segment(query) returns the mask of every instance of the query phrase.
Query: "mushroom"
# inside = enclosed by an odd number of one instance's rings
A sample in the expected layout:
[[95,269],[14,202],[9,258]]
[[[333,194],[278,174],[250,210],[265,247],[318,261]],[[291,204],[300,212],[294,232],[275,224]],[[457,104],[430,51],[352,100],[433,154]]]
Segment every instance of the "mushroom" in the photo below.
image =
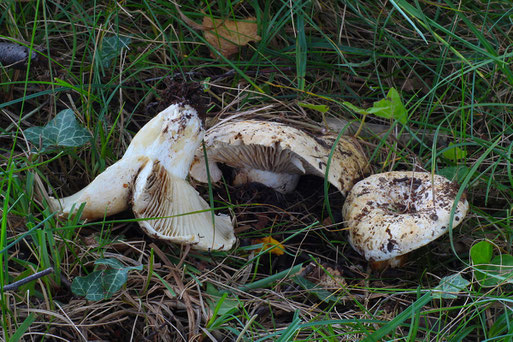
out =
[[[394,171],[373,175],[358,182],[349,193],[343,208],[343,216],[349,231],[349,241],[352,247],[367,259],[373,269],[381,269],[388,266],[395,267],[400,266],[404,261],[404,255],[431,242],[446,232],[450,224],[451,212],[459,187],[444,177],[424,172],[402,171]],[[453,215],[452,226],[454,227],[461,223],[468,210],[469,205],[464,194],[459,200]]]
[[[224,123],[208,131],[205,137],[205,144],[211,181],[216,182],[221,179],[222,173],[217,164],[222,163],[235,169],[234,186],[250,182],[259,182],[281,193],[287,193],[294,190],[298,182],[300,175],[309,174],[324,177],[332,146],[336,139],[336,135],[329,134],[316,137],[296,128],[281,123],[250,120]],[[346,136],[341,136],[332,157],[327,180],[345,195],[352,187],[356,180],[369,172],[369,163],[362,149],[354,138]],[[191,167],[190,174],[196,180],[202,182],[208,182],[208,178],[203,149],[199,148]]]
[[85,219],[93,220],[112,215],[128,209],[129,199],[129,186],[138,170],[148,161],[147,153],[148,149],[159,135],[162,128],[173,123],[165,119],[181,113],[180,108],[176,105],[172,105],[153,118],[135,135],[123,156],[120,160],[106,169],[99,175],[87,186],[78,192],[70,196],[58,199],[51,197],[49,199],[49,204],[52,210],[58,211],[62,217],[66,217],[75,212],[81,203],[86,203],[83,211],[81,217]]
[[187,105],[174,104],[170,106],[147,123],[135,136],[121,160],[105,170],[85,188],[76,194],[59,200],[51,199],[51,206],[62,206],[61,215],[67,216],[81,203],[86,202],[83,213],[83,218],[96,219],[126,210],[131,202],[135,216],[146,220],[139,221],[140,226],[149,234],[158,238],[170,240],[177,243],[190,244],[199,249],[229,249],[235,241],[231,219],[227,215],[214,216],[209,206],[185,180],[196,149],[202,140],[204,133],[201,122],[195,109]]

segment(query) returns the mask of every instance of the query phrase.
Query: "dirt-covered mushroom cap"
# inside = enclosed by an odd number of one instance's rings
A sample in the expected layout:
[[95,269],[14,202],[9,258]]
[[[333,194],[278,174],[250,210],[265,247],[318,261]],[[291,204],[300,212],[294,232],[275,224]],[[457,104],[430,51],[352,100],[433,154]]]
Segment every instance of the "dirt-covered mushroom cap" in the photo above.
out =
[[164,239],[181,244],[190,244],[197,249],[208,250],[225,250],[231,248],[235,240],[232,223],[230,217],[226,215],[213,216],[209,205],[185,179],[188,173],[194,154],[203,138],[204,133],[201,121],[193,107],[186,106],[175,116],[171,116],[167,119],[173,124],[165,125],[165,129],[161,130],[160,135],[146,150],[149,160],[139,171],[131,187],[132,193],[131,199],[133,212],[137,218],[148,219],[139,221],[139,225],[150,235],[160,239]]
[[[258,182],[273,188],[279,192],[286,193],[294,190],[300,175],[309,174],[324,177],[332,146],[336,139],[336,135],[321,135],[316,137],[296,128],[280,123],[250,120],[234,122],[226,122],[208,131],[205,137],[205,143],[211,182],[216,182],[220,180],[222,174],[217,164],[222,163],[234,168],[237,172],[234,180],[235,185],[250,182]],[[352,187],[355,181],[368,173],[369,163],[362,149],[353,137],[342,136],[338,142],[331,161],[327,180],[345,195]],[[197,152],[189,174],[195,179],[202,182],[208,182],[203,148],[199,148]]]
[[[441,176],[423,172],[395,171],[373,175],[358,182],[349,193],[343,208],[343,216],[349,231],[349,241],[353,248],[371,262],[389,261],[390,266],[397,266],[398,259],[394,259],[429,243],[447,232],[450,223],[451,211],[459,189],[458,185]],[[454,212],[452,226],[454,227],[461,223],[470,207],[464,194],[458,202]]]

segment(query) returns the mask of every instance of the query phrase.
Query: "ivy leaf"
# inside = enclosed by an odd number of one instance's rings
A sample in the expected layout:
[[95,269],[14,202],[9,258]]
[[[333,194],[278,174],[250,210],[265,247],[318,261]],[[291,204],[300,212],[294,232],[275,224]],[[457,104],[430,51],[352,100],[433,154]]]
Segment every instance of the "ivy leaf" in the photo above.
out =
[[84,128],[79,125],[75,117],[74,112],[70,109],[65,109],[57,114],[55,118],[50,121],[45,127],[32,127],[25,130],[24,133],[26,137],[30,142],[44,150],[50,147],[79,147],[90,141],[91,137],[90,133]]
[[126,269],[109,269],[104,271],[103,272],[101,282],[104,292],[104,298],[108,299],[115,293],[125,284],[128,278],[128,273]]
[[496,255],[489,264],[476,266],[480,271],[476,271],[476,277],[482,286],[487,287],[494,287],[506,283],[513,283],[513,256],[508,254]]
[[120,269],[124,268],[123,264],[118,260],[114,258],[109,258],[105,259],[99,259],[95,261],[95,265],[102,265],[110,267],[114,269]]
[[449,276],[443,277],[440,281],[439,285],[433,289],[433,298],[453,299],[458,298],[456,294],[460,292],[468,286],[471,283],[460,275],[462,274],[457,273]]
[[143,266],[142,265],[126,267],[118,260],[113,258],[109,258],[107,259],[98,259],[95,263],[96,266],[105,266],[108,268],[101,270],[97,270],[86,276],[80,277],[76,277],[73,281],[71,289],[74,294],[87,297],[85,299],[97,301],[110,298],[115,293],[120,290],[123,285],[127,282],[128,276],[128,271],[133,270],[142,270]]
[[101,283],[102,273],[101,271],[95,271],[86,276],[74,278],[71,287],[72,292],[77,295],[82,296],[89,300],[98,301],[104,299],[104,291]]
[[[234,298],[227,293],[222,293],[217,289],[211,283],[207,283],[207,287],[206,292],[209,296],[207,299],[210,309],[218,315],[224,315],[236,312],[240,304],[240,303],[236,296]],[[215,316],[213,314],[213,319]]]
[[110,67],[112,60],[118,56],[120,52],[123,48],[128,48],[131,40],[129,37],[118,36],[116,35],[114,36],[109,36],[103,38],[101,47],[97,53],[97,57],[103,67],[106,68]]
[[371,108],[366,109],[360,108],[348,102],[344,102],[344,105],[355,112],[364,115],[373,114],[379,117],[398,120],[401,124],[406,124],[408,119],[408,113],[404,105],[401,100],[400,96],[398,92],[395,88],[391,88],[388,93],[386,98],[375,102]]

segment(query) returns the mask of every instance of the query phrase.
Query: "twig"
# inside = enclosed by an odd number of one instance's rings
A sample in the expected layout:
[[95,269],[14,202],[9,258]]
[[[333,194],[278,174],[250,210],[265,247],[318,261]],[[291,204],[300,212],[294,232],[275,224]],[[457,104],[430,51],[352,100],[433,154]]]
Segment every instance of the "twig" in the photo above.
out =
[[44,270],[31,275],[26,277],[11,284],[3,286],[3,291],[10,291],[15,290],[19,287],[34,280],[36,280],[45,276],[52,273],[54,271],[52,267],[51,267]]

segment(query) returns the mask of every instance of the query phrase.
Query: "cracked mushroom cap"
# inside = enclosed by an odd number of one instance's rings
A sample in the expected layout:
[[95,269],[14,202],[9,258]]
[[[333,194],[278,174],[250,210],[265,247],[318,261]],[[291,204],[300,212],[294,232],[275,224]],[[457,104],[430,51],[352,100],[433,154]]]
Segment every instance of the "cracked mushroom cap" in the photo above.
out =
[[[390,261],[390,266],[398,266],[394,259],[429,243],[448,231],[452,207],[459,189],[458,185],[441,176],[423,172],[394,171],[372,175],[358,182],[349,193],[343,208],[343,214],[346,225],[349,229],[349,241],[352,247],[371,262]],[[461,223],[468,210],[469,205],[464,194],[458,202],[453,218],[452,226],[454,227]]]
[[[237,170],[234,182],[236,185],[248,182],[258,182],[273,188],[277,191],[284,193],[292,191],[295,187],[301,174],[308,174],[324,177],[332,146],[336,139],[336,135],[323,135],[316,137],[296,128],[281,123],[250,120],[244,121],[228,122],[213,128],[206,133],[205,140],[211,182],[218,182],[221,178],[222,174],[217,164],[223,163]],[[362,149],[354,138],[342,135],[332,157],[327,180],[345,195],[352,187],[355,181],[369,172],[369,163]],[[208,182],[203,148],[197,151],[189,174],[195,179],[202,182]]]

